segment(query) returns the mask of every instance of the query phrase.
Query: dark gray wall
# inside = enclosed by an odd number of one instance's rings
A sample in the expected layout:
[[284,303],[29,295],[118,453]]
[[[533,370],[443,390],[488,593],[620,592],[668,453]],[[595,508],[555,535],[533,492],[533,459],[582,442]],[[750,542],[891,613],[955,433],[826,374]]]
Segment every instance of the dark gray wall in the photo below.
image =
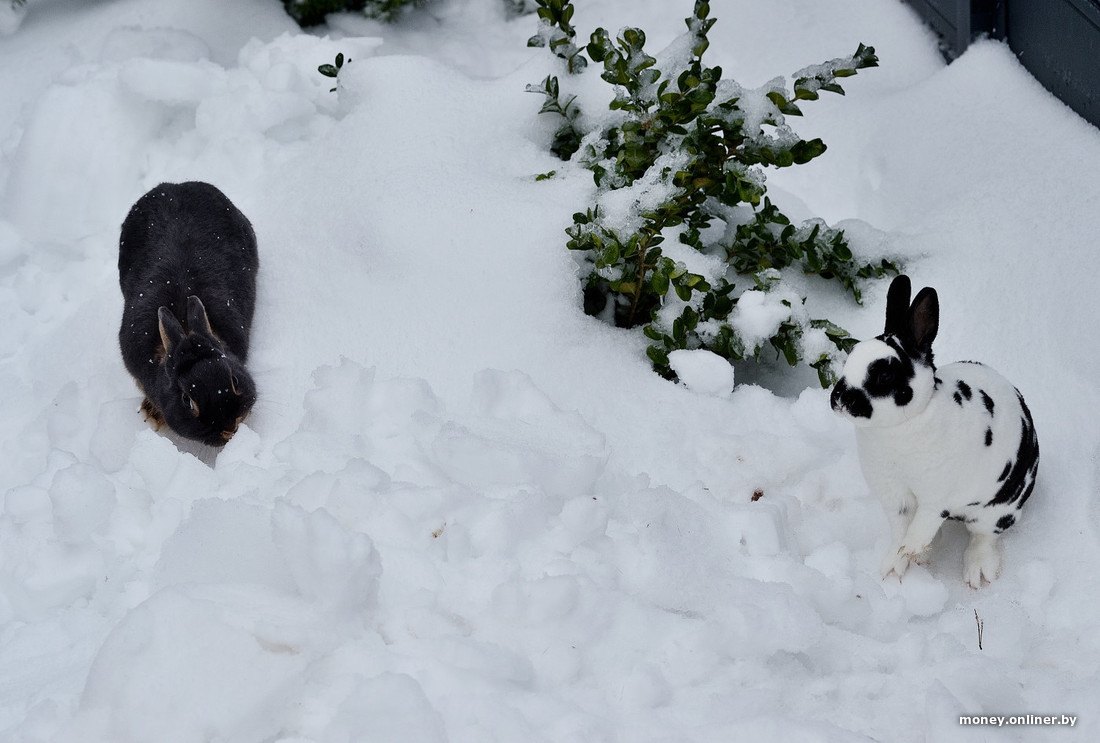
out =
[[1100,126],[1100,3],[1095,0],[1007,0],[1007,37],[1010,46],[1027,69],[1047,88],[1094,125]]
[[1100,127],[1100,0],[906,0],[940,37],[945,57],[952,59],[963,53],[971,41],[982,36],[1006,40],[1026,68],[1047,88],[1083,117],[1095,125]]

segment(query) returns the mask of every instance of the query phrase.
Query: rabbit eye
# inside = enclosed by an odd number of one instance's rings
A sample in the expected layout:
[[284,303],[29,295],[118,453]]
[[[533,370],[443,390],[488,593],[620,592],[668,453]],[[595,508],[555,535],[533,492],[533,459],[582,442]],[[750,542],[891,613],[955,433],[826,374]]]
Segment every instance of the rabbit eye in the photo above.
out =
[[198,407],[192,397],[185,393],[182,393],[182,401],[184,405],[194,417],[197,417],[199,413]]
[[892,393],[903,377],[904,372],[893,360],[881,359],[874,362],[870,367],[864,382],[864,386],[869,393],[875,396],[883,396]]

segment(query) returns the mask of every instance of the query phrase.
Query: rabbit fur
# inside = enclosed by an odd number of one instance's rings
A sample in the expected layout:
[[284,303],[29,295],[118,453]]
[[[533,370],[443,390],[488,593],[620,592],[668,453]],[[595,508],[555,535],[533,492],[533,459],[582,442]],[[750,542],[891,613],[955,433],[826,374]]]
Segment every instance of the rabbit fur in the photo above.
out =
[[969,529],[970,539],[964,554],[964,579],[974,589],[996,578],[1002,565],[996,537],[1014,524],[1035,483],[1039,459],[1038,440],[1030,412],[1017,388],[988,366],[972,362],[953,363],[936,369],[931,347],[939,328],[939,305],[936,290],[924,287],[910,305],[911,284],[908,276],[896,276],[889,289],[884,334],[855,345],[831,394],[831,408],[854,423],[861,467],[870,489],[881,499],[891,525],[891,542],[881,566],[884,577],[894,573],[900,580],[912,562],[920,562],[945,519],[959,520]]
[[255,383],[245,366],[256,297],[256,276],[259,264],[256,240],[251,223],[218,188],[206,183],[189,182],[177,184],[164,183],[150,190],[133,205],[122,226],[119,244],[119,275],[124,304],[119,339],[124,364],[146,396],[142,408],[158,425],[162,422],[178,435],[214,446],[225,445],[257,400]]

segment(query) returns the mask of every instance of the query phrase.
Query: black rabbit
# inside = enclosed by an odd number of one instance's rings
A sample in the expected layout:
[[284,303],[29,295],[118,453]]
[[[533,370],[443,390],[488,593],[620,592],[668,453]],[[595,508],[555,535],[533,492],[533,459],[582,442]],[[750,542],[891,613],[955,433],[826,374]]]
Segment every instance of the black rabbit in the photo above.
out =
[[201,182],[159,185],[137,200],[122,225],[119,247],[119,275],[124,304],[119,340],[124,363],[146,396],[141,408],[159,425],[162,421],[179,435],[216,447],[226,444],[256,401],[256,386],[245,367],[256,294],[258,255],[254,231],[248,219],[214,186]]

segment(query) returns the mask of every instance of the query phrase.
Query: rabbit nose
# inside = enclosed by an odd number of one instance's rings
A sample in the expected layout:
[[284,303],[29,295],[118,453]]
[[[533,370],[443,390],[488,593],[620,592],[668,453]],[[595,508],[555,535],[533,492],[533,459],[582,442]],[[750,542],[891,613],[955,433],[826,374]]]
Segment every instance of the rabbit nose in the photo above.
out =
[[841,399],[848,386],[844,379],[840,379],[836,384],[833,389],[830,396],[830,403],[833,410],[838,410],[838,408],[841,403]]
[[237,431],[241,422],[241,419],[237,419],[233,424],[231,429],[224,430],[221,432],[221,436],[227,443],[231,438]]
[[231,429],[221,431],[221,437],[227,442],[237,431],[244,419],[244,415],[236,419],[233,424]]
[[873,412],[873,405],[865,391],[859,388],[851,388],[841,380],[834,389],[831,396],[831,405],[834,411],[856,418],[862,418],[871,419]]

